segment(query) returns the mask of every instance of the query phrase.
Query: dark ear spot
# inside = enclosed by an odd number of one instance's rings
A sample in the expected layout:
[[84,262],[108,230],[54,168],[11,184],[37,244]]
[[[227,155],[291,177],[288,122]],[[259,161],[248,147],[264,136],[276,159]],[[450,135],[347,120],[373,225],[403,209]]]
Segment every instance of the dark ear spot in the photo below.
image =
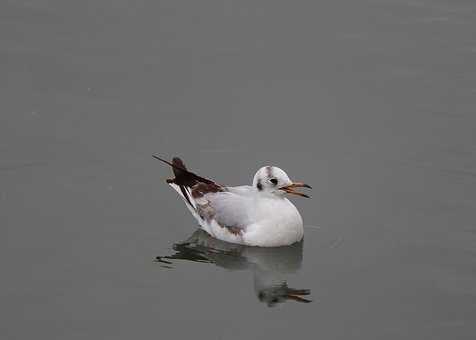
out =
[[258,179],[257,185],[256,185],[258,190],[260,191],[263,190],[263,186],[260,179],[259,181]]

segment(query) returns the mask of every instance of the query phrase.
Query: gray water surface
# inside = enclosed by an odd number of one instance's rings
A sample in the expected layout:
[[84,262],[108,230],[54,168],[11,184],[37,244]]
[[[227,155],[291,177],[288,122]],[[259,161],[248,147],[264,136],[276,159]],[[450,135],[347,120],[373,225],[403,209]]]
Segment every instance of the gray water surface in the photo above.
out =
[[[101,0],[89,1],[39,0],[35,1],[5,0],[0,3],[0,279],[1,339],[405,339],[475,339],[476,329],[476,7],[475,1],[423,0],[285,2],[281,1],[150,1]],[[151,157],[154,152],[168,158],[179,154],[192,171],[227,185],[249,184],[257,168],[270,163],[285,169],[291,178],[313,185],[312,200],[293,198],[305,221],[305,241],[298,248],[272,253],[223,247],[215,251],[181,244],[196,231],[196,224],[179,198],[164,182],[171,171]],[[299,290],[307,303],[289,296],[289,289]]]

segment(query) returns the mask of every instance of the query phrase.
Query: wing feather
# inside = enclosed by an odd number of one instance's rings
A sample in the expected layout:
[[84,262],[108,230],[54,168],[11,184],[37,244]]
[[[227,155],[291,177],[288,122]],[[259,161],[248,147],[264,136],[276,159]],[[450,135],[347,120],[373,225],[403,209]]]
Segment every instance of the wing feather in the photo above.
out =
[[208,216],[214,219],[220,226],[235,229],[245,229],[250,222],[252,204],[252,200],[248,197],[227,191],[210,193],[203,196],[206,201],[198,205],[200,209]]

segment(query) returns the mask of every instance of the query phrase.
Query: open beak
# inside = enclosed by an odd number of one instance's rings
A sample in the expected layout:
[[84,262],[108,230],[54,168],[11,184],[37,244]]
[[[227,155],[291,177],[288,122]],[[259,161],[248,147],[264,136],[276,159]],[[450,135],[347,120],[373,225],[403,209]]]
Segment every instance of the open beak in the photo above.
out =
[[308,198],[310,198],[311,197],[294,189],[299,188],[307,188],[311,189],[313,188],[309,185],[301,182],[295,182],[287,186],[281,187],[280,190],[282,190],[286,192],[287,193],[292,194],[303,197]]

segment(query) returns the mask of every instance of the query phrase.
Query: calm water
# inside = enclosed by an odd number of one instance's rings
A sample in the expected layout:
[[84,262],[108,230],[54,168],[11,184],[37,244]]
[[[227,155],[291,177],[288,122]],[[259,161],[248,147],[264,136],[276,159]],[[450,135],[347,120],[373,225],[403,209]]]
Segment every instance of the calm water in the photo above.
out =
[[[475,339],[476,333],[476,5],[475,1],[350,1],[289,2],[267,1],[125,1],[3,0],[0,5],[0,256],[1,339],[290,339]],[[272,163],[285,169],[291,177],[313,185],[313,200],[294,199],[306,224],[304,243],[288,249],[258,250],[221,244],[195,233],[196,224],[174,192],[163,183],[171,171],[150,157],[153,152],[168,157],[179,154],[193,171],[228,185],[247,184],[259,166]]]

